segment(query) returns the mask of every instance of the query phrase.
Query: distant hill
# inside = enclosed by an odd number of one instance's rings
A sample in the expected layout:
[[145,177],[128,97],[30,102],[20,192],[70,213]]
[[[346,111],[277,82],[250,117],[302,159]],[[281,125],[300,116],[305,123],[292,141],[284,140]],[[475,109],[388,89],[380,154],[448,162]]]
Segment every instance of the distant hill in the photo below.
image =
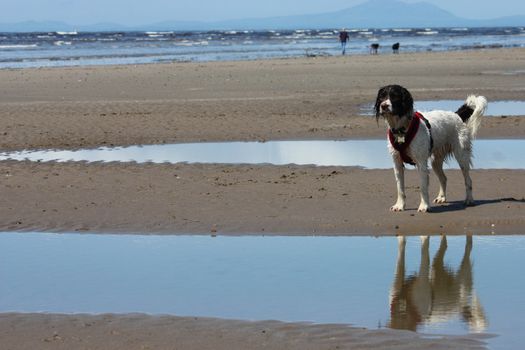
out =
[[338,28],[342,27],[351,28],[395,28],[418,27],[469,27],[492,26],[525,26],[525,15],[486,20],[472,20],[459,17],[434,5],[423,2],[409,4],[398,0],[369,0],[368,2],[349,8],[338,11],[320,14],[310,15],[249,19],[207,23],[209,27],[216,29],[263,29]]
[[482,27],[505,26],[525,26],[525,15],[521,15],[484,20],[472,20],[459,17],[437,6],[424,2],[408,3],[398,0],[371,0],[353,7],[333,12],[309,15],[288,16],[264,18],[253,18],[234,20],[210,22],[182,21],[167,21],[140,26],[125,26],[111,23],[97,24],[86,26],[76,26],[60,22],[27,22],[11,24],[0,24],[0,31],[66,31],[77,30],[81,31],[136,30],[209,30],[213,29],[222,30],[263,29],[295,29],[342,28],[395,28],[418,27]]
[[436,6],[426,3],[407,4],[401,1],[383,0],[371,0],[365,3],[343,10],[321,14],[245,20],[215,23],[223,27],[242,28],[250,25],[260,28],[277,28],[281,29],[294,28],[338,28],[342,27],[353,28],[412,27],[441,26],[455,26],[462,22],[462,19]]
[[35,21],[24,21],[26,22],[10,23],[0,23],[0,32],[50,32],[61,31],[65,32],[80,31],[113,31],[128,30],[129,27],[113,23],[101,23],[93,25],[77,26],[63,22],[57,21],[45,21],[41,22]]
[[62,31],[71,31],[72,26],[67,24],[63,22],[55,21],[47,21],[43,22],[33,21],[24,21],[26,22],[10,23],[0,23],[0,32],[28,32],[37,31],[41,32]]

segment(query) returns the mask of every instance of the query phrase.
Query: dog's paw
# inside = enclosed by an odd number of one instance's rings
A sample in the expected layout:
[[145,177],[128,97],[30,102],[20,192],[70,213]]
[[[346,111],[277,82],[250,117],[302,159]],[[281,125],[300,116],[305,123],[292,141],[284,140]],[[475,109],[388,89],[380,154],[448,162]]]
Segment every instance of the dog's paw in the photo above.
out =
[[476,205],[474,200],[472,199],[466,199],[464,202],[464,206],[474,206]]
[[405,210],[404,205],[400,204],[396,204],[389,209],[394,212],[400,212]]
[[437,204],[441,204],[446,203],[446,197],[442,196],[440,196],[436,197],[433,201],[433,203]]
[[418,209],[418,212],[428,212],[430,211],[430,207],[427,205],[422,203],[422,205],[421,203]]

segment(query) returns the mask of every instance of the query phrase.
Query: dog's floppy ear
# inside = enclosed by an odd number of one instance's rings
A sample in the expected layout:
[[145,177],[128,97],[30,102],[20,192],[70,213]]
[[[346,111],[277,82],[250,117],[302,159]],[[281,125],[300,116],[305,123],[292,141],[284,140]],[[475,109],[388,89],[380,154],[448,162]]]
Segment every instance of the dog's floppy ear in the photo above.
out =
[[414,106],[413,98],[409,91],[405,88],[401,86],[398,86],[400,91],[401,97],[401,99],[400,103],[402,110],[400,114],[401,115],[407,115],[411,116],[413,114]]
[[383,86],[385,87],[380,88],[377,95],[376,100],[374,107],[375,114],[376,118],[376,121],[378,121],[380,114],[380,106],[383,101],[383,99],[385,96],[386,98],[388,86]]

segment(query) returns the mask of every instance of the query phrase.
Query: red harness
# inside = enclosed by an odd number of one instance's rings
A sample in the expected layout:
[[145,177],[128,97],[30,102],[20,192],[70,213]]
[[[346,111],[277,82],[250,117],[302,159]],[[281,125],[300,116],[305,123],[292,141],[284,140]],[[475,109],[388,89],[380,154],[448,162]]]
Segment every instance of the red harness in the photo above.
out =
[[[425,123],[430,133],[430,124],[426,118],[419,112],[415,112],[413,117],[410,123],[407,131],[404,136],[404,142],[398,143],[391,129],[388,130],[388,136],[390,143],[394,149],[398,151],[404,163],[415,165],[415,162],[408,156],[407,151],[410,144],[414,138],[418,130],[421,120]],[[433,144],[432,136],[430,136],[430,150],[432,150]]]

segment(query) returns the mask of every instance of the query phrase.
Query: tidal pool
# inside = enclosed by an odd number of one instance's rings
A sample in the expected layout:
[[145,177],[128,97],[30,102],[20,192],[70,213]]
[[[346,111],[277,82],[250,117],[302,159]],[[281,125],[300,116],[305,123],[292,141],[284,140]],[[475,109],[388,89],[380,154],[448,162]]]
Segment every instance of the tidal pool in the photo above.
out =
[[524,295],[525,285],[521,267],[525,264],[525,236],[441,236],[400,238],[390,237],[286,237],[242,236],[238,237],[110,235],[30,233],[0,233],[0,312],[97,313],[127,313],[134,312],[256,320],[304,321],[318,323],[342,323],[374,329],[385,327],[414,330],[426,334],[451,334],[488,333],[498,335],[488,340],[492,349],[521,349],[525,338],[522,328],[525,311]]
[[[525,101],[515,101],[512,100],[508,101],[489,101],[487,110],[485,114],[487,116],[499,117],[502,116],[525,116]],[[464,100],[424,100],[422,101],[415,101],[414,106],[415,110],[423,111],[438,110],[455,111],[464,104]],[[373,104],[366,104],[361,107],[361,115],[373,115]]]
[[[108,148],[84,149],[75,151],[59,150],[28,151],[4,153],[0,153],[0,160],[60,161],[117,162],[131,162],[178,163],[182,162],[195,163],[259,164],[309,164],[323,166],[355,166],[383,169],[392,168],[392,161],[387,149],[387,140],[349,140],[347,141],[292,141],[246,142],[190,143],[185,144],[153,145]],[[525,158],[522,153],[525,148],[525,140],[475,140],[474,145],[474,168],[492,169],[496,168],[519,169],[525,168]],[[445,168],[459,168],[455,160],[450,160]]]

